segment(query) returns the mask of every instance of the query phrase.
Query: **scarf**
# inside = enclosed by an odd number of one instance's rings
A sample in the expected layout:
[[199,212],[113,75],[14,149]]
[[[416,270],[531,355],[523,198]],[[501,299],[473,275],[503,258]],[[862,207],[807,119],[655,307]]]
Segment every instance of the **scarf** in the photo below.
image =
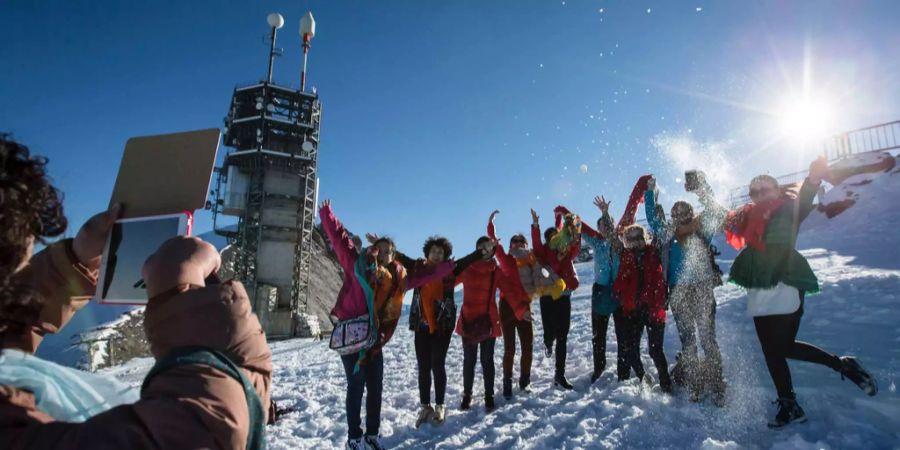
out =
[[34,394],[37,408],[59,421],[68,422],[83,422],[92,417],[119,405],[135,403],[139,398],[139,391],[117,380],[113,376],[95,374],[59,365],[18,350],[6,349],[0,351],[0,384],[29,391]]
[[767,249],[763,238],[768,224],[774,212],[778,210],[785,202],[783,198],[756,203],[750,203],[734,211],[729,212],[725,223],[726,241],[738,251],[748,245],[759,251],[763,252]]

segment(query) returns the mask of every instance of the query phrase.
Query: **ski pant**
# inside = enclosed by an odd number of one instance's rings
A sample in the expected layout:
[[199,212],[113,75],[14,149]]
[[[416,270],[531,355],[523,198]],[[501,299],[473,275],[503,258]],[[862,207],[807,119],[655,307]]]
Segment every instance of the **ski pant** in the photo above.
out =
[[789,314],[754,317],[754,323],[769,372],[774,383],[779,398],[794,398],[792,381],[787,359],[792,359],[805,361],[823,365],[831,368],[836,371],[840,371],[841,367],[840,358],[808,343],[796,341],[796,337],[803,313],[804,292],[800,291],[800,305],[797,311]]
[[[709,367],[711,371],[709,375],[717,380],[721,379],[721,354],[717,343],[715,325],[716,307],[713,285],[700,283],[698,284],[679,284],[672,288],[670,295],[670,304],[682,346],[681,357],[679,364],[688,378],[688,382],[693,388],[698,388],[703,367]],[[705,356],[706,364],[701,364],[698,352],[698,339]]]
[[367,390],[366,403],[366,435],[378,435],[379,431],[382,400],[383,374],[383,354],[379,352],[364,364],[360,364],[357,372],[353,373],[359,357],[358,353],[341,356],[347,379],[347,390],[345,404],[348,426],[348,439],[359,439],[364,435],[361,426],[361,412],[363,392]]
[[[625,326],[621,324],[622,319],[621,308],[617,308],[613,314],[609,315],[592,313],[591,317],[592,331],[592,339],[593,361],[594,373],[601,374],[606,367],[606,338],[609,325],[610,315],[613,318],[617,348],[617,373],[622,373],[626,367],[625,353],[622,346],[627,346],[623,340],[624,336],[623,331]],[[601,289],[609,289],[609,287],[600,285],[595,283],[592,288],[595,292]]]
[[420,403],[424,405],[431,403],[431,386],[433,377],[436,404],[443,406],[447,384],[446,365],[446,357],[453,333],[444,333],[440,332],[430,333],[429,329],[420,327],[415,333],[414,342],[418,368],[418,380]]
[[619,380],[623,381],[629,378],[632,369],[638,378],[643,378],[645,373],[640,354],[640,344],[644,328],[647,328],[648,340],[648,352],[656,367],[659,375],[660,385],[668,385],[670,381],[668,371],[668,364],[663,350],[665,323],[658,323],[650,319],[648,314],[644,313],[633,312],[625,315],[620,323],[624,325],[625,360],[624,369],[619,372]]
[[555,342],[555,352],[556,356],[555,365],[555,377],[563,376],[565,372],[567,345],[567,339],[570,328],[571,312],[571,304],[570,295],[564,295],[555,301],[551,296],[544,296],[540,298],[541,313],[544,332],[544,344],[547,349],[552,349]]
[[520,360],[520,384],[529,385],[533,353],[533,324],[529,321],[517,319],[512,309],[501,296],[499,312],[504,344],[503,369],[503,379],[512,379],[517,333],[522,349]]
[[493,397],[494,391],[495,372],[494,361],[494,351],[496,338],[490,338],[478,343],[468,343],[464,341],[463,346],[464,353],[463,370],[463,392],[464,396],[471,396],[474,382],[476,359],[480,359],[484,381],[485,393],[485,397]]

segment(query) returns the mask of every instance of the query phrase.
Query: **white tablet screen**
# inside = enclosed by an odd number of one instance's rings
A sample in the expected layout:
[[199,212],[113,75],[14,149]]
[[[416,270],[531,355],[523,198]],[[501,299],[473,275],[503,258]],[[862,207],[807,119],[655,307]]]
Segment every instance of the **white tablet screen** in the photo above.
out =
[[116,222],[111,233],[102,288],[101,298],[120,302],[133,301],[137,303],[145,303],[147,299],[146,291],[142,277],[142,268],[147,258],[157,250],[161,244],[179,234],[179,217],[168,217],[147,220]]

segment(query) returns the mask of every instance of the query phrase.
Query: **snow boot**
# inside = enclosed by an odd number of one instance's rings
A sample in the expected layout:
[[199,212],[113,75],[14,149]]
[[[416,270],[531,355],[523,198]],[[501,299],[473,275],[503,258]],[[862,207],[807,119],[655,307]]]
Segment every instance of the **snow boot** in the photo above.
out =
[[547,358],[551,358],[553,354],[553,345],[551,344],[545,344],[545,354]]
[[423,424],[432,420],[434,416],[435,412],[431,405],[427,404],[428,405],[422,405],[415,424],[415,427],[418,428]]
[[471,395],[463,395],[462,400],[460,406],[460,410],[466,410],[470,409],[471,405]]
[[484,401],[485,399],[485,406],[486,410],[488,413],[492,412],[495,408],[494,396],[485,396]]
[[510,400],[511,399],[513,394],[512,391],[512,380],[508,378],[504,378],[503,381],[503,395],[506,400]]
[[862,367],[857,358],[849,356],[840,357],[841,363],[840,371],[842,378],[846,377],[852,381],[869,396],[873,396],[877,394],[878,389],[876,381],[872,375]]
[[519,385],[520,391],[527,392],[528,392],[528,387],[530,384],[530,379],[527,377],[520,377],[519,381]]
[[380,436],[374,435],[366,435],[364,438],[364,442],[367,450],[383,450],[387,449],[383,445],[380,440]]
[[779,429],[791,423],[804,423],[807,419],[803,410],[798,404],[794,398],[780,398],[775,401],[779,405],[779,409],[774,419],[768,422],[768,427],[771,429]]
[[571,390],[575,387],[566,379],[565,375],[559,374],[554,379],[554,385],[561,388],[565,390]]
[[434,407],[433,422],[437,425],[443,424],[446,418],[446,414],[444,405],[439,404]]
[[345,448],[347,450],[365,450],[365,445],[362,438],[358,438],[356,439],[348,439]]

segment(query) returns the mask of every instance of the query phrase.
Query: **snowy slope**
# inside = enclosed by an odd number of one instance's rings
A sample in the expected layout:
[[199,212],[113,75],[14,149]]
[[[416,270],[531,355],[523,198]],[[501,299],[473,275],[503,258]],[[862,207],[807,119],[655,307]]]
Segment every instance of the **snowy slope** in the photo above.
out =
[[[616,346],[611,329],[608,336],[608,370],[594,386],[587,385],[591,366],[589,285],[580,288],[573,298],[568,374],[576,386],[575,392],[562,392],[551,388],[552,363],[536,350],[531,393],[506,401],[499,395],[502,342],[498,341],[496,352],[498,410],[486,415],[483,408],[481,375],[476,371],[475,402],[471,411],[461,412],[457,408],[461,393],[462,342],[455,337],[448,356],[448,420],[441,428],[427,425],[417,430],[412,426],[418,406],[415,358],[411,332],[405,328],[406,318],[385,351],[385,383],[381,433],[390,448],[834,448],[900,448],[900,402],[894,382],[900,369],[900,266],[895,254],[900,250],[900,196],[900,175],[885,175],[860,188],[860,201],[848,212],[829,220],[815,212],[804,225],[799,246],[821,280],[823,293],[808,298],[799,337],[838,354],[856,354],[880,381],[879,396],[867,397],[855,386],[827,368],[799,362],[790,364],[799,400],[806,411],[810,422],[778,431],[767,430],[766,422],[773,414],[774,391],[762,358],[751,320],[745,314],[745,293],[731,285],[717,289],[719,339],[729,385],[727,405],[721,409],[708,404],[691,404],[682,393],[670,398],[634,382],[617,383],[609,368],[614,366]],[[280,449],[341,447],[347,437],[344,410],[344,376],[339,358],[320,341],[294,340],[272,343],[275,367],[273,396],[280,406],[297,409],[268,429],[269,448]],[[145,358],[108,371],[137,385],[151,362]],[[671,319],[667,326],[665,350],[671,364],[680,346]],[[592,279],[592,265],[579,264],[579,275],[584,282]],[[540,348],[542,328],[539,318],[535,322],[536,347]],[[644,348],[644,367],[656,375]],[[729,261],[721,261],[726,272]]]

